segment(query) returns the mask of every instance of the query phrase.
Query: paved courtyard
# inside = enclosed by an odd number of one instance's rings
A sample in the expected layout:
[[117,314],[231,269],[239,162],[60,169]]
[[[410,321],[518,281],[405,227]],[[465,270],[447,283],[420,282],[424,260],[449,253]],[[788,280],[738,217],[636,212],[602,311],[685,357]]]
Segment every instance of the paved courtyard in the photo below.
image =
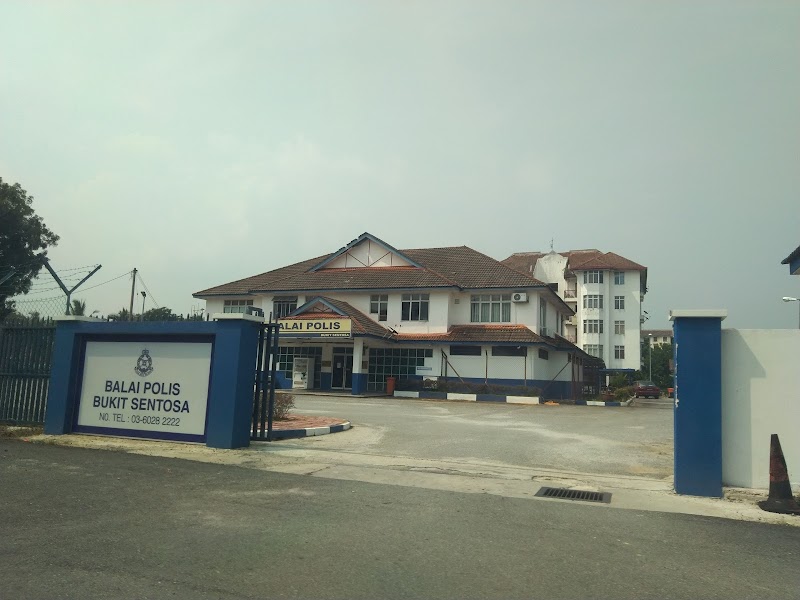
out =
[[302,414],[336,416],[352,421],[354,428],[350,432],[299,442],[303,447],[321,450],[354,452],[451,462],[551,469],[570,472],[644,476],[661,479],[672,476],[672,411],[649,407],[526,406],[488,403],[422,401],[406,399],[297,395],[295,412]]

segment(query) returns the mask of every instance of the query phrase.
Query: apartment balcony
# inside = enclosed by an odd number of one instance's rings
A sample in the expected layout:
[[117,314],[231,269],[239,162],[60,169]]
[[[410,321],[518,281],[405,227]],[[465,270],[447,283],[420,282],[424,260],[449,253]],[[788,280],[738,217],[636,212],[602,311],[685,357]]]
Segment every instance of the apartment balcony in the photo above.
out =
[[577,290],[575,289],[565,289],[564,292],[564,298],[567,300],[577,300]]
[[574,344],[577,344],[577,335],[573,333],[566,333],[563,337],[568,341]]

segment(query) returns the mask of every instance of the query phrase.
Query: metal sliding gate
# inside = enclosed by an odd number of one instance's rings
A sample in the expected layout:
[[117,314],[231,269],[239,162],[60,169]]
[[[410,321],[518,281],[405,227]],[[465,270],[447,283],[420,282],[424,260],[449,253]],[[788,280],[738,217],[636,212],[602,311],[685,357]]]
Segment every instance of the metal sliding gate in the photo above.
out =
[[255,376],[252,417],[251,440],[272,441],[272,432],[275,401],[275,388],[278,354],[278,347],[279,327],[277,323],[263,323],[259,335],[258,355]]
[[49,383],[53,345],[55,337],[55,326],[52,321],[32,319],[20,322],[7,323],[0,325],[0,422],[19,424],[42,424],[44,419]]

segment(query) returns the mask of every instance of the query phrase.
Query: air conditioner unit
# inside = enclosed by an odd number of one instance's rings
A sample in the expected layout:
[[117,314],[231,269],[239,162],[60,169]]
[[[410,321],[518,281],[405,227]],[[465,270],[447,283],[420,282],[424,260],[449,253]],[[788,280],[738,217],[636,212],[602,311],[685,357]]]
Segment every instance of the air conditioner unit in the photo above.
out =
[[528,297],[527,293],[513,293],[512,296],[512,301],[516,303],[523,303],[528,302]]

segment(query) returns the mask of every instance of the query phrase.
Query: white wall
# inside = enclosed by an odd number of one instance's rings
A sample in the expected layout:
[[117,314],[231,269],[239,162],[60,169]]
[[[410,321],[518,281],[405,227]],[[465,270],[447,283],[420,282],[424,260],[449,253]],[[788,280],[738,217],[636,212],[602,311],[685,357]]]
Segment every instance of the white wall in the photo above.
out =
[[[448,355],[449,364],[456,369],[459,375],[466,378],[484,378],[486,373],[487,361],[486,353],[488,352],[488,378],[493,379],[512,379],[543,380],[570,381],[572,373],[569,364],[562,370],[567,362],[567,353],[547,348],[549,355],[549,360],[539,359],[537,346],[529,347],[527,357],[506,357],[492,356],[491,346],[482,346],[480,356],[449,356],[449,347],[442,347]],[[451,368],[448,373],[451,378],[457,377]]]
[[[582,348],[586,344],[602,344],[604,348],[604,359],[608,368],[639,369],[641,358],[640,341],[641,321],[641,306],[640,273],[636,271],[625,271],[625,282],[621,286],[614,283],[614,270],[606,270],[603,284],[591,283],[583,284],[583,272],[577,272],[578,301],[576,310],[578,316],[577,345]],[[602,319],[604,323],[604,334],[583,334],[583,322],[587,319]],[[583,309],[583,297],[587,294],[603,294],[603,309]],[[625,345],[625,359],[614,359],[614,345]],[[625,336],[616,334],[614,324],[616,320],[625,320]],[[625,300],[625,310],[615,310],[615,296],[623,296]]]
[[769,488],[770,435],[774,433],[779,435],[791,481],[796,488],[800,482],[800,367],[800,330],[748,330],[722,329],[722,442],[723,484],[740,487]]

